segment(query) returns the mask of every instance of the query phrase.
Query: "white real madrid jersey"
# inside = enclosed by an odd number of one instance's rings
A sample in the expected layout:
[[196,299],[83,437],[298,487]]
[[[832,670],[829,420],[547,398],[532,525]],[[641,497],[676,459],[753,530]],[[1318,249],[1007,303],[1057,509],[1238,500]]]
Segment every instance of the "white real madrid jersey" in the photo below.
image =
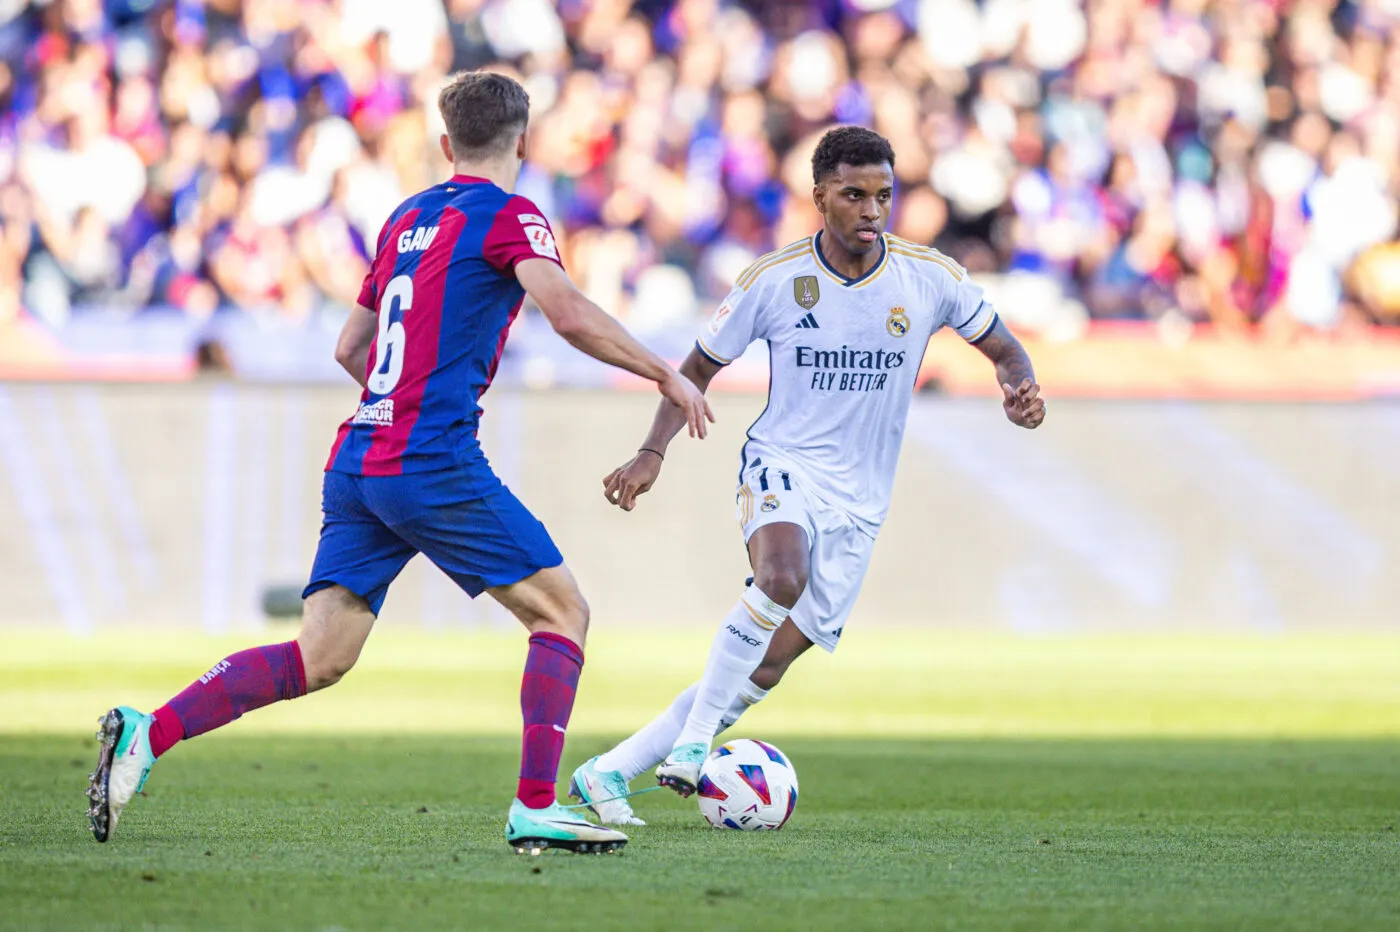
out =
[[820,253],[820,233],[761,258],[742,274],[697,341],[700,351],[718,365],[729,364],[755,340],[766,340],[771,355],[768,405],[749,430],[740,470],[768,460],[794,468],[816,496],[846,511],[874,534],[886,516],[912,394],[928,340],[938,329],[949,325],[972,344],[986,337],[997,323],[995,312],[961,267],[939,252],[885,233],[878,262],[863,276],[851,280],[832,269]]

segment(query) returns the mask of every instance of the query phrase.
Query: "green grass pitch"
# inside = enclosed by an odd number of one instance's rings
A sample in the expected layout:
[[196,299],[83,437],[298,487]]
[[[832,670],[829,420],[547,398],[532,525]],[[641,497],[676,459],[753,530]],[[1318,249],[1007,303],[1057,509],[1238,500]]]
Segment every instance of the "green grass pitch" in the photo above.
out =
[[[1400,918],[1400,637],[1272,637],[1025,638],[853,632],[835,657],[812,655],[735,732],[776,741],[796,762],[803,795],[789,827],[772,835],[712,831],[689,803],[662,792],[639,797],[637,811],[649,821],[621,856],[515,858],[501,836],[516,763],[517,687],[524,638],[493,635],[422,637],[386,632],[372,639],[360,667],[333,691],[256,713],[224,732],[181,745],[160,763],[107,846],[94,845],[85,829],[83,787],[95,756],[95,717],[118,700],[149,708],[230,650],[281,632],[217,641],[191,637],[71,639],[7,634],[0,662],[0,928],[573,929],[1396,929]],[[570,768],[654,712],[699,669],[706,638],[599,631],[594,639],[565,758]]]

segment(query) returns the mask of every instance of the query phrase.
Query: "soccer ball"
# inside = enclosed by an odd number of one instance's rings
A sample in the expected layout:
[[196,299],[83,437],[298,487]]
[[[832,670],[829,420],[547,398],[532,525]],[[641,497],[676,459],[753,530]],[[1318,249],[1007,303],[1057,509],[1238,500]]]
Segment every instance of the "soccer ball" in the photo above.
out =
[[798,778],[788,758],[773,745],[758,740],[740,739],[725,743],[710,755],[701,768],[697,789],[700,811],[713,827],[746,831],[779,830],[793,814],[798,796]]

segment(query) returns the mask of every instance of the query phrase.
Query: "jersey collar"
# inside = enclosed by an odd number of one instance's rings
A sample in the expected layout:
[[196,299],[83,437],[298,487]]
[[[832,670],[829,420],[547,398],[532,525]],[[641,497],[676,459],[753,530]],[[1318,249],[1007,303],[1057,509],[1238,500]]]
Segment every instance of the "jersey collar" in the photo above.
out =
[[820,241],[823,232],[819,231],[812,238],[812,252],[820,268],[846,287],[857,287],[871,280],[882,271],[888,258],[888,252],[885,236],[881,235],[879,239],[881,253],[879,261],[859,277],[851,278],[842,274],[829,264],[822,253]]
[[480,177],[460,174],[456,174],[449,179],[449,183],[472,184],[480,183],[487,184],[495,184],[488,179]]

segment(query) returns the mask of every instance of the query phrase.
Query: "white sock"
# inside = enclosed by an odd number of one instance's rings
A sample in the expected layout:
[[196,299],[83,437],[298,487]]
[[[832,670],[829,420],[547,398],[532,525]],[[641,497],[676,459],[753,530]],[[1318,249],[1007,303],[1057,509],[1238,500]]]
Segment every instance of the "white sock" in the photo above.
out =
[[[674,745],[693,704],[699,684],[695,683],[683,690],[663,712],[638,731],[598,758],[595,766],[600,770],[616,770],[628,782],[661,763]],[[722,717],[717,735],[735,724],[748,708],[766,698],[769,691],[759,688],[750,681],[745,681],[731,706]]]
[[752,584],[723,621],[713,643],[695,700],[682,730],[675,742],[675,747],[698,742],[708,747],[719,727],[721,719],[735,701],[742,687],[762,660],[773,633],[789,614],[790,609],[777,603]]
[[600,770],[617,770],[628,781],[659,764],[672,748],[676,737],[682,729],[693,703],[699,684],[695,683],[683,690],[661,714],[609,751],[600,756],[595,766]]
[[750,680],[746,680],[741,686],[738,695],[721,718],[717,734],[731,728],[748,709],[768,696],[769,690],[759,688]]

